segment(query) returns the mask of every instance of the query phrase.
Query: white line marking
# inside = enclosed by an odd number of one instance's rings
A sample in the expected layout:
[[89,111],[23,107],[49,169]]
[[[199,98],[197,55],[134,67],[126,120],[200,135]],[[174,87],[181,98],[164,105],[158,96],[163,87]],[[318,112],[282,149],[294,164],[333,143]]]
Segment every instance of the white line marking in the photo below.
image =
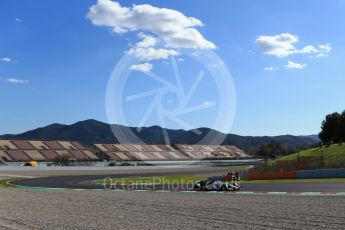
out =
[[32,176],[15,175],[11,174],[0,174],[0,176],[9,177],[15,178],[13,177],[20,178],[36,178]]

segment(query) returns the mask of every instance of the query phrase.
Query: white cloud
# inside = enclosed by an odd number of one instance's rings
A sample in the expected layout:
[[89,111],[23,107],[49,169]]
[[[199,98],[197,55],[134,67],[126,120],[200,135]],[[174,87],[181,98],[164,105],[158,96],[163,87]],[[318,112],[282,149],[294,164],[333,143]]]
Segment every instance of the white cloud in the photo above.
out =
[[301,63],[297,63],[289,60],[287,64],[283,66],[287,69],[302,69],[307,66],[305,65],[307,64]]
[[267,71],[272,71],[276,70],[276,68],[271,66],[267,67],[265,67],[264,70]]
[[315,56],[318,57],[327,57],[328,55],[328,53],[330,53],[332,49],[331,45],[329,43],[325,43],[327,44],[319,45],[318,47],[321,52],[320,52]]
[[154,66],[150,63],[142,63],[144,64],[133,65],[129,68],[132,70],[138,71],[145,72],[145,73],[151,71],[153,67]]
[[95,26],[107,26],[112,28],[117,33],[125,33],[129,31],[146,31],[157,35],[164,43],[167,48],[181,48],[204,49],[214,49],[215,45],[211,42],[205,39],[195,27],[203,26],[201,21],[193,17],[188,17],[178,11],[165,8],[160,8],[147,4],[137,5],[133,5],[130,7],[123,7],[118,2],[109,0],[98,0],[97,4],[90,7],[87,17]]
[[203,101],[202,104],[203,107],[208,108],[212,107],[216,105],[216,102],[214,101]]
[[324,52],[329,52],[333,49],[332,48],[329,43],[325,43],[327,44],[319,45],[319,49],[326,51]]
[[283,34],[272,36],[266,36],[262,35],[257,37],[256,39],[256,43],[261,51],[265,53],[265,54],[272,55],[278,57],[285,57],[291,54],[295,51],[294,43],[298,42],[298,38],[296,35],[292,35],[288,33],[281,33]]
[[14,18],[14,21],[19,23],[23,21],[22,20],[21,18]]
[[29,81],[27,80],[18,79],[14,78],[8,78],[5,80],[9,83],[18,84],[22,84],[29,83]]
[[327,43],[323,45],[316,47],[312,45],[308,45],[301,49],[296,49],[295,45],[299,40],[299,36],[288,33],[282,33],[282,34],[271,36],[261,35],[256,38],[256,43],[258,47],[263,53],[277,57],[282,58],[280,57],[285,57],[289,56],[293,54],[309,54],[310,57],[312,53],[316,57],[321,56],[325,56],[332,50],[331,46]]
[[294,52],[299,53],[303,53],[308,54],[313,53],[317,53],[319,52],[315,47],[311,45],[308,45],[306,46],[302,49],[299,51],[297,50]]
[[160,48],[152,48],[154,47],[146,48],[137,47],[129,50],[128,53],[133,55],[140,60],[147,61],[162,59],[166,59],[170,57],[168,56],[176,56],[180,54],[177,52],[178,51]]
[[12,60],[12,59],[8,57],[4,57],[0,59],[0,61],[5,62],[11,62]]
[[[315,56],[316,58],[327,57],[328,55],[324,53],[320,53]],[[313,58],[313,56],[309,56],[312,58]]]
[[138,37],[142,39],[142,41],[136,43],[136,46],[139,47],[150,47],[155,46],[158,41],[157,38],[153,37],[154,36],[147,35],[141,32],[138,35]]
[[203,101],[202,105],[203,104],[205,106],[209,106],[213,103],[212,102],[208,101]]

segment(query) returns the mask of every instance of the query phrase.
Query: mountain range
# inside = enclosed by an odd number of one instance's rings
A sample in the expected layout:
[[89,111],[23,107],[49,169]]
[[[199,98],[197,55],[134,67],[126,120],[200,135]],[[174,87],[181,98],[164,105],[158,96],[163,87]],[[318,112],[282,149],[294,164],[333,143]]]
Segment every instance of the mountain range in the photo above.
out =
[[[95,120],[89,119],[91,120],[80,121],[70,125],[56,124],[52,124],[45,127],[39,128],[19,134],[11,134],[1,135],[0,139],[19,140],[55,140],[78,141],[88,146],[90,146],[96,143],[118,143],[117,139],[113,134],[112,130],[119,132],[126,130],[128,127],[119,125],[111,125]],[[204,137],[207,134],[216,135],[224,139],[222,144],[227,145],[233,145],[241,149],[246,150],[250,147],[255,147],[257,150],[262,144],[269,143],[274,140],[293,149],[299,149],[304,146],[308,146],[319,142],[318,135],[300,136],[287,135],[273,136],[243,136],[232,134],[225,134],[209,128],[199,128],[202,134],[198,136],[193,130],[171,129],[166,129],[170,139],[171,144],[209,144],[209,139]],[[153,126],[149,127],[142,127],[139,133],[136,127],[129,127],[129,129],[141,140],[148,144],[165,144],[162,132],[162,128],[159,126]]]

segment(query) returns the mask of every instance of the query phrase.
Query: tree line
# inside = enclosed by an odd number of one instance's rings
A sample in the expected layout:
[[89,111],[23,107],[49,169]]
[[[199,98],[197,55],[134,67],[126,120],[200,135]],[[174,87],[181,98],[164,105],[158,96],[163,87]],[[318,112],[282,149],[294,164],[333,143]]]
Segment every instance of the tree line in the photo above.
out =
[[341,143],[345,141],[345,111],[341,112],[343,113],[334,112],[336,113],[329,114],[326,116],[322,123],[321,128],[321,132],[319,133],[319,137],[322,142],[322,143],[327,144],[337,143]]
[[316,144],[310,146],[306,145],[302,145],[297,149],[289,148],[286,144],[282,144],[274,140],[270,143],[262,144],[258,149],[252,146],[247,149],[247,152],[252,155],[262,157],[266,159],[273,159],[279,156],[288,155],[297,151],[303,150],[312,147],[322,146],[322,144],[329,145],[335,143],[340,143],[345,142],[345,110],[341,113],[336,112],[331,114],[326,115],[325,119],[322,122],[321,128],[321,132],[319,133],[319,137],[322,143]]
[[266,159],[273,159],[279,156],[282,156],[291,154],[295,152],[297,150],[288,147],[288,145],[284,144],[282,144],[279,142],[275,140],[272,140],[270,143],[262,144],[258,150],[254,153],[254,155],[265,158]]

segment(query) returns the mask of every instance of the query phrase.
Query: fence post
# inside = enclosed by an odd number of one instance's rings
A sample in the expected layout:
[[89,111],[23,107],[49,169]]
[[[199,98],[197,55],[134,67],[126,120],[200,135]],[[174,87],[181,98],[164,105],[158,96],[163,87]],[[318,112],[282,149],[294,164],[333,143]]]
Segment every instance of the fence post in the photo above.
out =
[[324,158],[323,154],[324,152],[322,149],[321,151],[320,155],[321,153],[320,158],[320,163],[319,168],[323,168],[324,166],[324,161],[323,163],[324,159]]

